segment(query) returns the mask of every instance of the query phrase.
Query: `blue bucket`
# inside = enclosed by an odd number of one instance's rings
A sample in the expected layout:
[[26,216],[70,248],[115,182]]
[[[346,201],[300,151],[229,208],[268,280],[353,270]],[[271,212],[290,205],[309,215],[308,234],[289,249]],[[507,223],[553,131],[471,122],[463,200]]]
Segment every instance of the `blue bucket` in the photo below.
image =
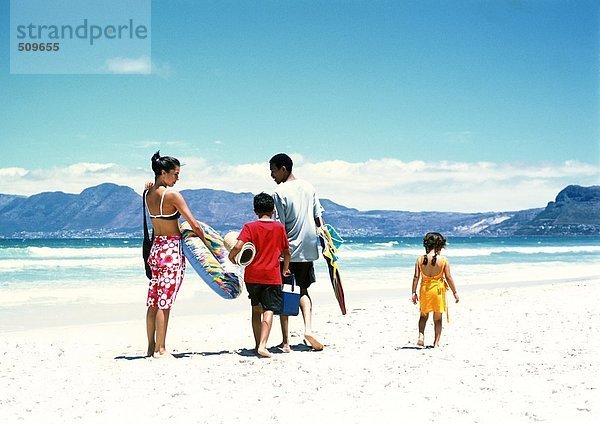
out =
[[297,316],[299,313],[299,307],[301,294],[300,293],[300,287],[295,284],[295,280],[293,274],[291,279],[292,283],[291,285],[287,284],[282,284],[282,309],[280,315],[287,316]]

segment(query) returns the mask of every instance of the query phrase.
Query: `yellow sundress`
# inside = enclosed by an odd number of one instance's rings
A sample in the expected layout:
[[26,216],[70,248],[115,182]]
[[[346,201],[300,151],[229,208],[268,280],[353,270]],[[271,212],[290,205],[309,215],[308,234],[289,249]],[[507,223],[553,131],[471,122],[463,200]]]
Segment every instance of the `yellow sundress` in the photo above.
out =
[[426,276],[421,268],[422,262],[422,256],[418,261],[419,269],[421,273],[420,300],[420,311],[425,314],[428,314],[429,312],[448,313],[448,310],[446,300],[446,294],[447,286],[443,275],[446,264],[446,258],[442,257],[442,266],[440,272],[435,276]]

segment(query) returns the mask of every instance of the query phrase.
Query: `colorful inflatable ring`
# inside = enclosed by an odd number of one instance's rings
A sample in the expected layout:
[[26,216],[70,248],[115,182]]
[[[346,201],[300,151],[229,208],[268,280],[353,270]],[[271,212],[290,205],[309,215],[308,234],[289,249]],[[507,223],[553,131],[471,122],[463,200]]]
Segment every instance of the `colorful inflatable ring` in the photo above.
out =
[[232,264],[227,257],[228,253],[224,246],[222,237],[211,227],[205,223],[197,222],[203,228],[208,246],[192,231],[190,225],[185,221],[180,224],[180,230],[182,234],[182,244],[184,254],[189,263],[204,282],[216,293],[224,299],[234,299],[238,297],[242,291],[243,278],[241,274],[240,268]]

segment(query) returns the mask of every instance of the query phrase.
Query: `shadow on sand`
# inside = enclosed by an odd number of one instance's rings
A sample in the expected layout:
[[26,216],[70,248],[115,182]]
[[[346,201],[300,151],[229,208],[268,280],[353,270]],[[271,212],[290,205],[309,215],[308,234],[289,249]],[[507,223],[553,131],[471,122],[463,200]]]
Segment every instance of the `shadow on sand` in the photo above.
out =
[[[228,351],[225,350],[217,352],[181,352],[171,354],[177,359],[188,358],[196,355],[203,356],[212,356],[226,354],[232,354],[237,352]],[[136,355],[136,356],[121,355],[114,358],[116,360],[129,360],[127,361],[142,359],[150,358],[152,357]]]
[[[234,351],[224,350],[213,352],[181,352],[172,354],[176,359],[189,358],[195,356],[212,356],[236,354],[245,357],[261,357],[256,353],[255,349],[242,348]],[[312,347],[304,342],[289,346],[293,352],[304,352],[315,351]],[[150,358],[151,357],[140,355],[122,355],[114,357],[115,360],[125,360],[130,361]],[[278,346],[273,346],[267,349],[273,354],[281,354],[285,353]]]
[[396,347],[395,350],[418,350],[433,349],[434,347],[433,345],[421,346],[419,346],[414,344],[411,344],[403,346],[400,347]]

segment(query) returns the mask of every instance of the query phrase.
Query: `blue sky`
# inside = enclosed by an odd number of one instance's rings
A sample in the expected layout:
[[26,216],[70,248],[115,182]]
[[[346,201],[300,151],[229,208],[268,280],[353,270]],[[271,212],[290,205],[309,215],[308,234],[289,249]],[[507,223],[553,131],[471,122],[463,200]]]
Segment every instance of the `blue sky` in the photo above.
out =
[[[135,187],[150,177],[149,158],[156,149],[185,161],[180,188],[205,187],[253,192],[272,189],[265,163],[277,151],[290,152],[298,163],[296,175],[312,180],[321,195],[360,209],[447,210],[506,210],[543,206],[566,184],[599,184],[599,47],[600,7],[594,1],[252,1],[152,1],[152,74],[54,75],[10,75],[8,0],[0,0],[0,38],[3,46],[0,62],[0,138],[2,152],[0,193],[28,194],[58,190],[76,192],[89,185],[108,180]],[[443,193],[435,199],[428,189]]]

